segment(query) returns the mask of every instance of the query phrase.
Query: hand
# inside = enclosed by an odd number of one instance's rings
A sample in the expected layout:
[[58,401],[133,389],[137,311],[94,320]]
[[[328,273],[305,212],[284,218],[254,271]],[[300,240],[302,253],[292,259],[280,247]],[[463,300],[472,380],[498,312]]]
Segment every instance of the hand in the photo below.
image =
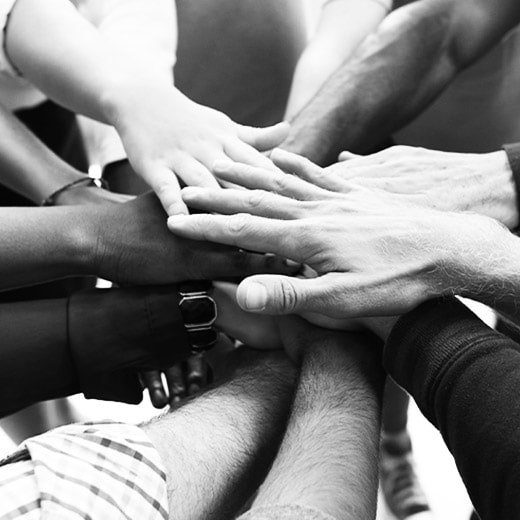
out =
[[300,267],[272,255],[267,256],[249,253],[240,250],[206,242],[197,242],[176,237],[168,231],[165,220],[165,213],[156,197],[150,193],[127,203],[93,208],[84,220],[87,227],[88,243],[92,244],[90,257],[87,261],[89,273],[122,284],[145,285],[165,284],[188,280],[219,279],[231,277],[240,278],[255,273],[295,273]]
[[340,162],[326,168],[321,168],[303,157],[280,150],[274,150],[271,156],[274,163],[284,170],[297,175],[320,187],[337,192],[348,193],[357,187],[379,190],[395,194],[396,200],[442,211],[471,211],[497,219],[512,230],[519,222],[513,177],[505,152],[501,151],[484,154],[452,153],[405,146],[396,146],[370,156],[360,156],[344,151],[340,156]]
[[219,165],[218,174],[224,179],[255,190],[215,190],[199,188],[186,188],[183,192],[184,201],[191,207],[233,215],[229,216],[203,214],[171,217],[168,225],[176,235],[196,239],[207,239],[256,251],[269,251],[310,266],[321,276],[311,279],[302,279],[279,276],[256,276],[241,282],[237,295],[240,306],[245,310],[268,314],[288,314],[306,312],[316,312],[337,318],[402,314],[427,299],[446,294],[470,295],[481,290],[488,273],[489,259],[501,251],[509,251],[514,238],[502,225],[488,218],[470,214],[445,213],[405,205],[388,194],[374,193],[366,189],[354,190],[347,194],[336,194],[291,175],[235,164]]
[[281,143],[287,135],[289,126],[285,123],[268,128],[260,129],[239,125],[222,113],[195,103],[190,100],[172,86],[147,86],[141,89],[124,87],[118,96],[111,119],[122,140],[133,168],[156,193],[167,213],[171,215],[187,211],[180,195],[179,181],[194,186],[219,187],[211,171],[214,162],[223,159],[230,159],[258,166],[271,167],[270,161],[259,152],[269,150]]

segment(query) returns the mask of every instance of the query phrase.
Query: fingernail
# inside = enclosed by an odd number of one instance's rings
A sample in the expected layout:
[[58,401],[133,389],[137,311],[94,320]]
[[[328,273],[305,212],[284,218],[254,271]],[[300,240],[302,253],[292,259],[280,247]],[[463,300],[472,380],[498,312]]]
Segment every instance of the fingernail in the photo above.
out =
[[155,389],[152,394],[151,400],[153,404],[156,408],[160,408],[164,407],[167,403],[167,399],[164,393],[159,389]]
[[194,195],[200,194],[202,190],[200,187],[196,187],[192,186],[190,187],[186,187],[182,189],[181,194],[183,198],[184,199]]
[[218,173],[224,172],[228,171],[233,164],[233,162],[232,161],[222,160],[218,160],[214,162],[212,169],[213,172]]
[[186,224],[189,220],[189,215],[173,215],[175,216],[170,216],[167,221],[168,225],[170,228],[175,227],[180,227],[184,224]]
[[301,268],[302,264],[298,262],[296,262],[290,259],[285,259],[284,262],[285,265],[290,268]]
[[267,293],[266,289],[263,285],[256,283],[251,283],[247,285],[244,302],[246,310],[256,311],[260,311],[265,309],[267,302]]

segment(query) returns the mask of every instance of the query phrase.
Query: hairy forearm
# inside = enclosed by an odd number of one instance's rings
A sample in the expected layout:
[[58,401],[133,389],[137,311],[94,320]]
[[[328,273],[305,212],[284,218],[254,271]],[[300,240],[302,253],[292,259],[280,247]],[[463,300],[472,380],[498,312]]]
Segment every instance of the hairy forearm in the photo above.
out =
[[278,439],[285,424],[285,419],[293,392],[294,372],[287,359],[280,354],[250,352],[235,352],[234,366],[228,378],[222,384],[182,407],[145,426],[145,430],[160,453],[167,469],[169,494],[170,518],[198,519],[231,517],[259,484],[276,449]]
[[1,173],[0,180],[1,184],[24,196],[35,203],[39,203],[62,186],[85,176],[63,161],[50,150],[40,141],[4,107],[0,105],[0,132],[2,136],[0,143],[0,169]]
[[304,355],[299,384],[286,434],[273,468],[261,489],[255,502],[254,507],[294,503],[315,508],[338,518],[374,518],[377,488],[377,463],[380,411],[380,399],[383,379],[378,350],[370,343],[375,340],[371,337],[353,334],[346,337],[348,342],[344,344],[326,337],[321,343],[315,342]]
[[[347,61],[331,78],[312,101],[293,122],[292,131],[284,146],[290,150],[305,155],[316,162],[324,164],[334,161],[341,150],[366,151],[378,144],[416,115],[441,93],[459,70],[475,59],[517,21],[512,17],[493,24],[491,30],[477,15],[475,24],[470,18],[466,26],[464,17],[472,16],[470,4],[469,14],[463,11],[465,5],[449,0],[422,0],[396,10],[385,19],[376,33],[366,39],[352,59]],[[479,44],[471,45],[465,42],[477,39]],[[474,32],[468,33],[468,27]]]

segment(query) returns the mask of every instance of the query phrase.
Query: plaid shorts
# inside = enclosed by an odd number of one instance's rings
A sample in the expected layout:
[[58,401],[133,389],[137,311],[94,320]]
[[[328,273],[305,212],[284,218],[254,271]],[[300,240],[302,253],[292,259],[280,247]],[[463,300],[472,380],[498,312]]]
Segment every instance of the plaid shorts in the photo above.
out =
[[143,431],[138,426],[109,422],[67,425],[27,440],[21,446],[19,450],[0,463],[0,520],[20,518],[27,520],[44,518],[60,520],[91,519],[123,519],[127,520],[168,519],[166,476],[159,455]]

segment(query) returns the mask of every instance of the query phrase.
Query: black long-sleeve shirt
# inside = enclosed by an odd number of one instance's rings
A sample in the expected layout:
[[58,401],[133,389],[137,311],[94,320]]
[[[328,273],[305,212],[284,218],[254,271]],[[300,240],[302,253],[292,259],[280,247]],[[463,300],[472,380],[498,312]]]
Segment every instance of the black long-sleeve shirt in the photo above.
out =
[[189,356],[191,349],[178,305],[180,296],[174,288],[122,288],[106,290],[94,290],[77,293],[66,299],[0,304],[0,418],[36,402],[83,392],[86,397],[134,403],[142,401],[142,389],[138,377],[139,370],[163,369]]
[[454,299],[429,301],[399,319],[392,331],[384,350],[384,364],[390,375],[413,396],[422,412],[440,431],[455,460],[475,508],[483,520],[518,520],[520,516],[520,349],[518,344],[488,327],[461,303]]

